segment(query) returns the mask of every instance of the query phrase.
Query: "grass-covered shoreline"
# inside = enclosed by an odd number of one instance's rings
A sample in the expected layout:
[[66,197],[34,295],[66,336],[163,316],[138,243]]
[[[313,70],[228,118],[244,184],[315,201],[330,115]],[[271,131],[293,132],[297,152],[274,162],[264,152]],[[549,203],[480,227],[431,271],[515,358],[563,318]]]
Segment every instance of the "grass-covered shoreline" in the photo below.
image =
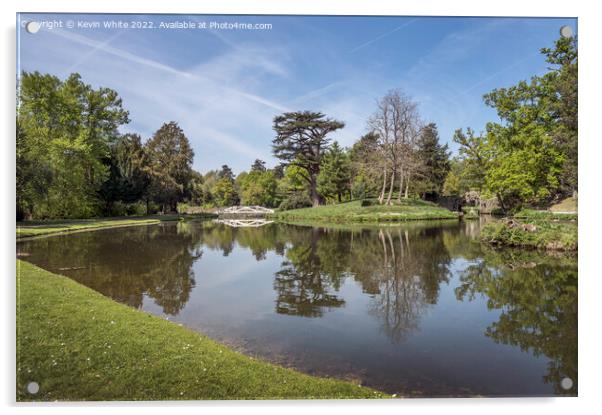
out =
[[16,235],[18,240],[28,238],[55,234],[70,233],[100,229],[156,224],[166,221],[189,220],[203,219],[215,217],[218,215],[207,214],[199,215],[157,215],[137,217],[123,217],[107,218],[62,220],[17,222]]
[[458,219],[457,213],[440,207],[432,203],[414,199],[402,199],[401,203],[395,200],[391,206],[381,205],[371,200],[367,206],[363,206],[360,200],[333,205],[325,205],[312,208],[306,208],[275,212],[270,218],[282,221],[295,221],[332,222],[336,223],[345,222],[353,223],[358,222],[398,222],[415,220]]
[[[17,401],[140,400],[263,399],[342,398],[374,398],[388,396],[379,392],[344,381],[314,377],[245,356],[200,334],[165,320],[120,304],[65,277],[54,274],[22,261],[17,261]],[[38,394],[28,394],[26,387],[33,380],[41,386]]]
[[549,220],[556,221],[565,220],[577,220],[578,216],[577,213],[567,212],[557,212],[550,210],[523,209],[513,215],[514,218],[525,220]]
[[539,249],[554,251],[577,251],[578,247],[578,229],[576,223],[553,222],[546,220],[530,220],[524,223],[516,220],[502,220],[486,224],[481,230],[481,241],[494,245],[526,248]]

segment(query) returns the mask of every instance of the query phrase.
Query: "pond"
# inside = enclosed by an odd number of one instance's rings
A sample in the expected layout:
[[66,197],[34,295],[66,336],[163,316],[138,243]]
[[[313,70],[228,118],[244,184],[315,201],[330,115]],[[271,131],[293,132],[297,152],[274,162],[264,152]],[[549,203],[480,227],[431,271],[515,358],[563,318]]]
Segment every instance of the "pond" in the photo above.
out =
[[[480,221],[454,222],[420,222],[386,226],[316,227],[273,223],[255,227],[234,227],[218,222],[184,222],[103,230],[42,238],[18,243],[18,250],[29,255],[24,259],[46,269],[69,277],[117,301],[187,326],[245,353],[308,373],[351,380],[386,392],[409,396],[544,396],[577,395],[577,257],[509,249],[496,250],[478,243]],[[570,378],[574,384],[566,390],[567,382]]]

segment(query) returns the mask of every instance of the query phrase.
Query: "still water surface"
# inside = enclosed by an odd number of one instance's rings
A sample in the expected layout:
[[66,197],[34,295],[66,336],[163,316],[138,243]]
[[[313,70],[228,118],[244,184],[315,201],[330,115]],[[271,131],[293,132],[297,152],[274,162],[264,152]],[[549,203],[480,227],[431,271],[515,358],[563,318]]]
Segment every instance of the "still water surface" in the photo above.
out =
[[[384,391],[410,396],[522,396],[577,395],[577,258],[513,250],[495,250],[478,244],[479,221],[413,223],[383,227],[346,227],[330,228],[273,224],[255,228],[235,228],[214,222],[180,223],[103,230],[37,239],[19,243],[18,251],[30,254],[25,259],[48,270],[63,274],[113,299],[182,324],[249,354],[312,374],[349,379]],[[561,387],[562,378],[571,377],[574,385],[568,392]]]

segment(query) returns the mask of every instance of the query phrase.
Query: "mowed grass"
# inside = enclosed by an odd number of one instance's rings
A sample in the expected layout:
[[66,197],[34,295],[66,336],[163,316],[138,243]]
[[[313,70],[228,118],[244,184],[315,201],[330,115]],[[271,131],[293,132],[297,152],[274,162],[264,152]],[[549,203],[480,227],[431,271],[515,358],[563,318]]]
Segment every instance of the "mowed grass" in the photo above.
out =
[[[270,399],[335,398],[378,398],[387,396],[379,392],[344,381],[314,377],[244,356],[204,336],[173,323],[115,302],[65,277],[54,274],[22,261],[17,261],[17,401],[143,400]],[[27,386],[31,381],[40,384],[39,393],[28,394]]]
[[178,216],[163,215],[159,217],[114,218],[69,220],[28,222],[22,222],[17,224],[16,233],[18,239],[60,233],[64,233],[113,227],[119,227],[154,224],[169,220],[177,220]]
[[495,245],[562,251],[578,251],[578,227],[573,223],[552,222],[543,220],[537,221],[530,220],[532,221],[528,222],[536,226],[536,230],[531,232],[524,229],[520,226],[515,226],[511,227],[503,221],[488,223],[481,230],[481,239],[485,242]]
[[578,218],[577,213],[571,213],[546,210],[523,209],[512,216],[519,219],[538,220],[577,220]]
[[281,221],[350,222],[386,222],[435,219],[458,219],[458,214],[429,202],[415,199],[404,199],[400,202],[396,201],[391,206],[380,205],[375,201],[371,201],[369,206],[362,206],[360,201],[355,201],[332,205],[326,205],[313,208],[305,208],[273,213],[272,217]]
[[577,201],[574,197],[569,197],[556,204],[551,206],[546,210],[538,210],[525,208],[513,215],[515,218],[531,220],[578,220]]
[[577,202],[577,198],[569,197],[550,207],[550,210],[554,212],[577,212],[578,208]]

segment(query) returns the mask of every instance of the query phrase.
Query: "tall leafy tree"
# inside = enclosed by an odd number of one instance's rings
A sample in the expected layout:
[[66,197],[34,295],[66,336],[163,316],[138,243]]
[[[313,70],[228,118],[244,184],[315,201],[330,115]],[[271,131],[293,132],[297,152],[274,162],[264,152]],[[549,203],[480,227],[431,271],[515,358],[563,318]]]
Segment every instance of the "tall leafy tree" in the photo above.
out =
[[550,71],[542,77],[543,83],[549,85],[554,93],[549,94],[550,101],[549,105],[553,126],[551,135],[554,144],[564,158],[560,180],[561,191],[565,194],[576,191],[578,186],[578,62],[577,41],[575,37],[567,38],[561,37],[556,41],[554,49],[544,47],[541,51],[546,57],[546,61],[553,66]]
[[224,207],[236,205],[239,203],[239,197],[235,187],[234,181],[224,177],[218,180],[215,184],[213,191],[213,198],[216,205],[220,207]]
[[450,169],[447,175],[442,189],[443,195],[448,196],[452,195],[457,196],[463,195],[471,190],[475,190],[475,194],[479,195],[478,191],[476,191],[470,180],[467,179],[467,174],[465,174],[466,166],[466,160],[455,157],[450,162]]
[[276,157],[282,160],[287,164],[297,166],[302,170],[301,175],[308,185],[310,197],[314,207],[322,203],[322,198],[317,190],[318,184],[317,180],[322,160],[330,142],[329,134],[344,127],[343,122],[328,118],[323,114],[319,112],[303,111],[305,112],[288,112],[274,118],[273,128],[276,133],[273,143],[273,152]]
[[448,144],[441,145],[439,141],[439,137],[436,124],[430,122],[422,131],[417,144],[417,154],[420,161],[420,179],[421,191],[424,193],[433,193],[437,195],[441,194],[446,177],[451,168],[449,158]]
[[210,204],[214,202],[214,189],[217,182],[219,180],[218,177],[219,172],[216,170],[211,170],[203,175],[202,193],[203,191],[203,203]]
[[214,201],[217,206],[221,207],[237,205],[240,201],[240,198],[237,190],[233,171],[228,165],[224,164],[221,169],[217,174],[217,180],[214,185],[212,191]]
[[[569,38],[560,37],[555,43],[554,48],[544,48],[540,50],[546,57],[546,61],[552,65],[546,74],[532,77],[529,81],[520,81],[517,85],[506,88],[495,89],[484,96],[486,104],[495,109],[502,122],[488,125],[488,134],[503,157],[508,157],[506,153],[512,149],[519,151],[537,151],[529,166],[539,172],[533,171],[529,178],[523,176],[514,181],[524,183],[514,188],[514,194],[520,194],[531,203],[537,203],[558,193],[568,195],[577,190],[578,106],[577,80],[578,64],[577,40],[573,37]],[[501,159],[495,176],[507,181],[512,180],[511,167]],[[528,160],[528,154],[510,154],[517,162],[521,157]],[[540,161],[534,165],[534,160]],[[506,169],[505,173],[499,169]],[[491,182],[497,179],[492,177]]]
[[335,141],[328,151],[323,161],[320,173],[318,177],[318,189],[320,194],[330,197],[336,197],[337,201],[341,203],[343,194],[348,194],[350,190],[351,168],[349,158],[345,151],[341,148],[339,144]]
[[349,152],[352,178],[351,180],[352,196],[355,198],[363,198],[369,195],[374,195],[378,192],[383,173],[381,165],[382,163],[379,146],[380,138],[375,132],[369,132],[363,136],[356,142],[354,143]]
[[258,205],[268,207],[276,207],[280,201],[277,193],[278,189],[278,182],[273,171],[269,170],[261,171],[252,169],[249,173],[243,176],[240,181],[241,201],[242,205]]
[[148,173],[148,159],[142,143],[141,137],[136,134],[125,134],[112,144],[107,162],[109,166],[109,177],[103,184],[100,191],[100,195],[105,204],[105,212],[110,216],[112,206],[114,202],[119,201],[126,203],[132,203],[141,200],[145,196],[150,180]]
[[204,181],[203,175],[195,170],[191,170],[191,176],[185,196],[185,199],[191,203],[196,206],[200,206],[205,202]]
[[273,170],[266,169],[264,161],[256,159],[251,168],[250,172],[244,172],[239,175],[236,180],[239,190],[242,205],[258,205],[268,207],[277,207],[280,202],[280,198],[278,194],[278,180]]
[[485,95],[485,103],[496,110],[501,122],[487,124],[487,137],[493,156],[486,180],[488,188],[497,195],[503,207],[511,209],[524,203],[535,205],[550,202],[556,195],[571,193],[577,187],[577,59],[576,38],[560,38],[553,49],[542,49],[548,63],[556,66],[543,76],[535,76],[512,87],[496,89]]
[[256,172],[254,171],[261,172],[265,172],[266,170],[265,161],[258,159],[256,159],[251,168],[251,172]]
[[506,211],[518,208],[523,204],[536,205],[549,201],[558,187],[563,157],[553,146],[550,137],[541,126],[532,125],[522,128],[516,132],[495,126],[489,126],[488,133],[490,144],[494,149],[495,156],[490,163],[486,178],[486,183],[488,190],[495,194],[502,208]]
[[[118,127],[129,122],[127,111],[123,109],[121,100],[116,92],[107,88],[95,89],[83,82],[78,74],[72,74],[63,81],[56,77],[35,72],[23,72],[19,80],[18,101],[18,114],[19,136],[17,141],[19,162],[26,169],[18,172],[22,180],[18,181],[19,209],[26,217],[43,218],[87,217],[98,214],[103,205],[98,193],[109,172],[109,167],[106,162],[110,152],[110,146],[118,137]],[[26,171],[28,166],[35,166],[35,170]]]
[[224,164],[218,174],[218,178],[221,179],[226,179],[233,182],[235,177],[233,172],[231,168],[226,164]]
[[463,164],[462,173],[462,179],[466,182],[470,183],[470,186],[476,190],[482,191],[484,187],[486,174],[490,156],[486,137],[481,134],[477,135],[469,126],[465,134],[462,129],[456,130],[453,137],[453,141],[459,144],[459,161]]
[[194,153],[185,134],[175,121],[163,124],[146,144],[149,166],[147,170],[150,176],[149,196],[156,202],[161,204],[163,212],[176,210],[178,201],[182,200],[192,175],[192,164]]

